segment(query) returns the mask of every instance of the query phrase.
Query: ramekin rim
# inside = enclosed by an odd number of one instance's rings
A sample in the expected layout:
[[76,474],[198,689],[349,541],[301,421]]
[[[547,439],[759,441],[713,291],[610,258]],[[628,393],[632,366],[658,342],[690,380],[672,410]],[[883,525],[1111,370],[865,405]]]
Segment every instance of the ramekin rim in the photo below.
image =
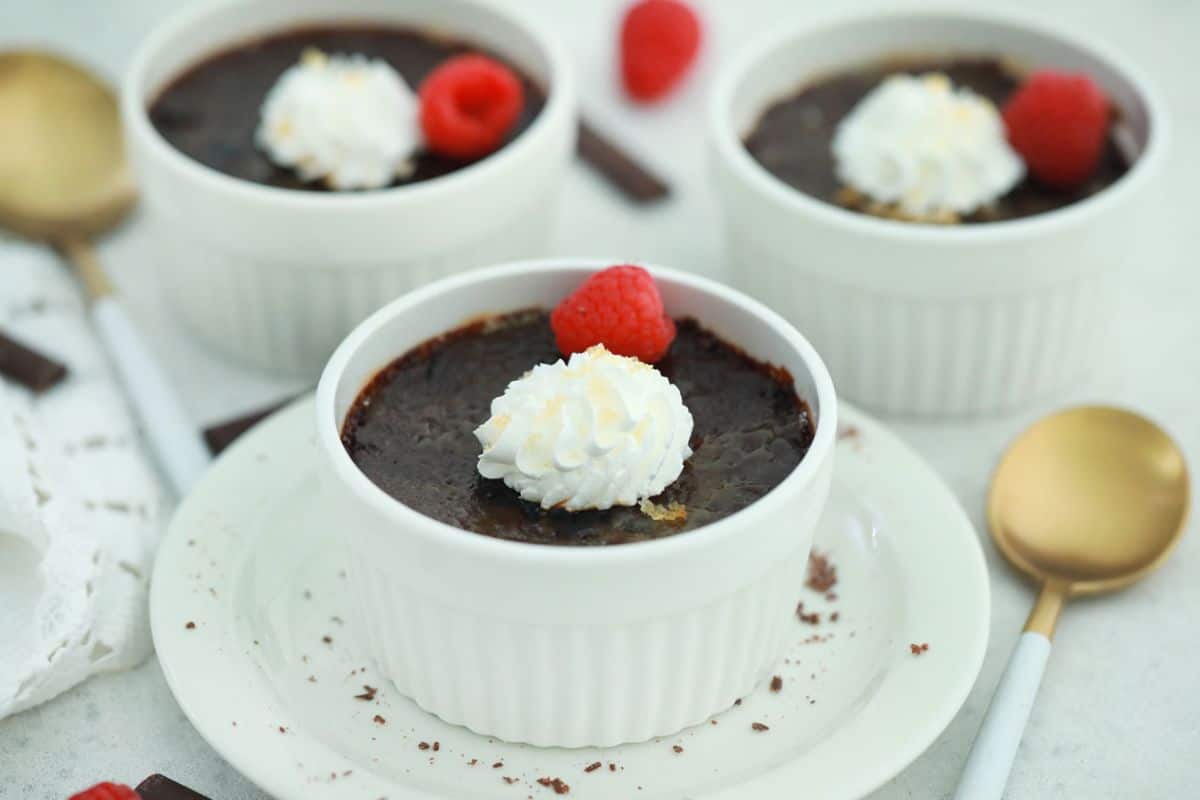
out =
[[363,321],[343,340],[324,368],[315,395],[317,445],[323,459],[344,486],[376,512],[396,522],[397,533],[414,530],[427,541],[451,551],[524,563],[542,562],[561,568],[597,568],[656,558],[671,558],[681,551],[706,548],[754,527],[755,519],[769,513],[775,505],[788,502],[816,480],[825,462],[833,457],[837,428],[837,399],[831,375],[814,347],[784,318],[752,298],[709,278],[641,262],[654,275],[701,291],[751,313],[796,351],[809,373],[816,390],[816,398],[801,398],[818,409],[814,438],[803,459],[781,483],[747,507],[708,525],[662,538],[605,547],[558,546],[505,540],[460,529],[411,509],[379,488],[352,462],[340,438],[342,420],[337,418],[335,401],[338,385],[354,354],[390,320],[436,298],[483,280],[512,278],[568,270],[583,275],[619,261],[589,258],[543,258],[502,263],[438,280],[394,300]]
[[[1164,159],[1170,136],[1166,106],[1156,85],[1141,71],[1105,41],[1011,10],[965,9],[931,4],[882,10],[841,12],[815,23],[805,22],[777,28],[746,45],[720,74],[707,103],[710,143],[727,165],[758,194],[791,211],[816,217],[822,222],[854,234],[950,245],[972,245],[1038,235],[1044,231],[1073,226],[1107,210],[1151,177]],[[729,116],[735,91],[746,73],[758,62],[792,41],[842,27],[900,18],[961,19],[977,23],[1018,27],[1051,38],[1105,62],[1133,88],[1147,112],[1149,139],[1130,169],[1118,181],[1091,196],[1060,208],[1019,219],[951,226],[921,224],[885,219],[850,211],[808,195],[786,184],[752,159]]]
[[[571,124],[571,110],[574,104],[574,72],[561,43],[538,21],[523,10],[474,0],[456,0],[507,20],[531,38],[548,64],[548,84],[545,104],[529,128],[494,153],[446,175],[405,185],[364,192],[314,192],[270,186],[228,175],[187,156],[167,142],[150,121],[145,95],[148,88],[145,73],[152,58],[172,41],[203,20],[235,12],[238,7],[270,0],[224,0],[215,3],[197,6],[173,14],[151,32],[137,48],[121,82],[120,105],[128,134],[143,143],[150,154],[179,176],[231,197],[328,213],[346,213],[386,204],[422,203],[434,196],[470,188],[472,182],[483,180],[539,147],[556,123]],[[280,31],[304,25],[304,18],[279,26]],[[235,45],[240,39],[232,36],[223,46]],[[347,19],[356,19],[354,12],[347,12]],[[358,16],[364,19],[378,15]]]

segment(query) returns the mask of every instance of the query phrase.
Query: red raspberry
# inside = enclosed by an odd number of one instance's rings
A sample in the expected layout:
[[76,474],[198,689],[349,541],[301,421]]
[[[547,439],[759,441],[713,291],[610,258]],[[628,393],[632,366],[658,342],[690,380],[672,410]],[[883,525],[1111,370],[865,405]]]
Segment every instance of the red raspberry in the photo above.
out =
[[1010,98],[1002,111],[1010,143],[1023,159],[1032,175],[1044,184],[1063,189],[1070,189],[1086,181],[1096,169],[1104,148],[1109,118],[1109,102],[1101,89],[1086,75],[1047,71],[1035,72]]
[[628,8],[623,21],[620,41],[622,74],[626,90],[633,99],[642,102],[653,102],[663,97],[682,79],[697,56],[701,37],[701,27],[698,17],[690,7],[679,0],[640,0]]
[[498,149],[517,120],[524,103],[524,93],[521,83],[508,67],[490,58],[480,55],[463,55],[446,60],[429,74],[420,87],[420,122],[428,149],[435,153],[455,159],[470,160],[480,158]]
[[139,800],[139,795],[133,789],[126,785],[109,782],[103,782],[72,796],[67,800]]
[[666,354],[675,336],[675,323],[666,315],[658,289],[649,273],[639,266],[623,265],[610,267],[592,275],[573,293],[558,304],[551,316],[551,326],[555,333],[558,348],[565,355],[583,351],[596,344],[602,344],[614,354],[636,357],[647,363],[658,361]]

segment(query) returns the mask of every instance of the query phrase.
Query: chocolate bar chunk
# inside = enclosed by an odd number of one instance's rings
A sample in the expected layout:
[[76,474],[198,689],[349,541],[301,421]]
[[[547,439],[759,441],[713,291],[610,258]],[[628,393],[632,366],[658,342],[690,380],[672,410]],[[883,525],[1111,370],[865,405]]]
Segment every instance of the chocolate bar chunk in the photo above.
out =
[[203,432],[203,437],[211,453],[215,455],[220,453],[244,433],[258,423],[291,402],[293,397],[272,405],[208,427]]
[[669,193],[669,186],[636,160],[594,129],[585,121],[581,119],[578,125],[577,151],[579,156],[632,200],[638,203],[647,203],[666,197]]
[[209,800],[208,798],[160,774],[154,774],[142,781],[135,789],[143,800]]
[[59,382],[67,375],[67,367],[0,333],[0,372],[10,378],[19,382],[36,393],[43,392]]

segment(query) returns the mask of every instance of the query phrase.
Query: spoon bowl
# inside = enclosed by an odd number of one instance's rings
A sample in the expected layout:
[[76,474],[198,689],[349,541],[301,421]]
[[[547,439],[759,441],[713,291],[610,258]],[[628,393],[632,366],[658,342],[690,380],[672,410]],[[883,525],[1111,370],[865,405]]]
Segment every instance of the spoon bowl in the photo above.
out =
[[1183,455],[1169,436],[1151,422],[1133,412],[1107,407],[1089,406],[1066,410],[1039,421],[1015,441],[1003,458],[995,474],[988,502],[988,522],[995,544],[1014,567],[1035,581],[1065,583],[1071,596],[1120,590],[1143,577],[1165,560],[1182,533],[1189,503],[1189,478]]
[[124,154],[117,100],[111,88],[87,70],[57,55],[33,51],[0,52],[0,131],[5,145],[0,149],[0,225],[29,238],[60,243],[69,239],[82,239],[99,234],[120,222],[135,202],[135,189]]

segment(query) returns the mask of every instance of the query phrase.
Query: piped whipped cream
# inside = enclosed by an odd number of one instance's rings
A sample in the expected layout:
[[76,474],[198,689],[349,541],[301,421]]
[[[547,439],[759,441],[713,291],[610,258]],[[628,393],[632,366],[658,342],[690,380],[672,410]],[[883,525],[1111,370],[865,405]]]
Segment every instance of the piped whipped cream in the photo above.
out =
[[564,361],[539,365],[509,384],[503,395],[492,401],[491,417],[474,432],[483,448],[478,461],[478,472],[485,478],[500,479],[527,501],[539,503],[543,508],[561,507],[571,511],[638,505],[640,501],[658,494],[678,478],[691,451],[688,444],[694,423],[677,387],[653,367],[634,358],[615,355],[599,344]]
[[1003,120],[992,102],[964,87],[955,88],[947,76],[935,72],[918,77],[902,74],[889,77],[862,99],[841,122],[831,143],[838,177],[851,188],[882,204],[894,205],[906,214],[919,218],[946,214],[969,214],[1001,197],[1017,184],[1025,173],[1024,163],[1008,144]]
[[418,99],[399,74],[384,61],[357,55],[328,55],[316,49],[306,50],[298,63],[285,71],[265,96],[255,142],[278,165],[296,170],[304,181],[323,180],[331,189],[344,190],[381,188],[413,171],[413,157],[422,144]]

